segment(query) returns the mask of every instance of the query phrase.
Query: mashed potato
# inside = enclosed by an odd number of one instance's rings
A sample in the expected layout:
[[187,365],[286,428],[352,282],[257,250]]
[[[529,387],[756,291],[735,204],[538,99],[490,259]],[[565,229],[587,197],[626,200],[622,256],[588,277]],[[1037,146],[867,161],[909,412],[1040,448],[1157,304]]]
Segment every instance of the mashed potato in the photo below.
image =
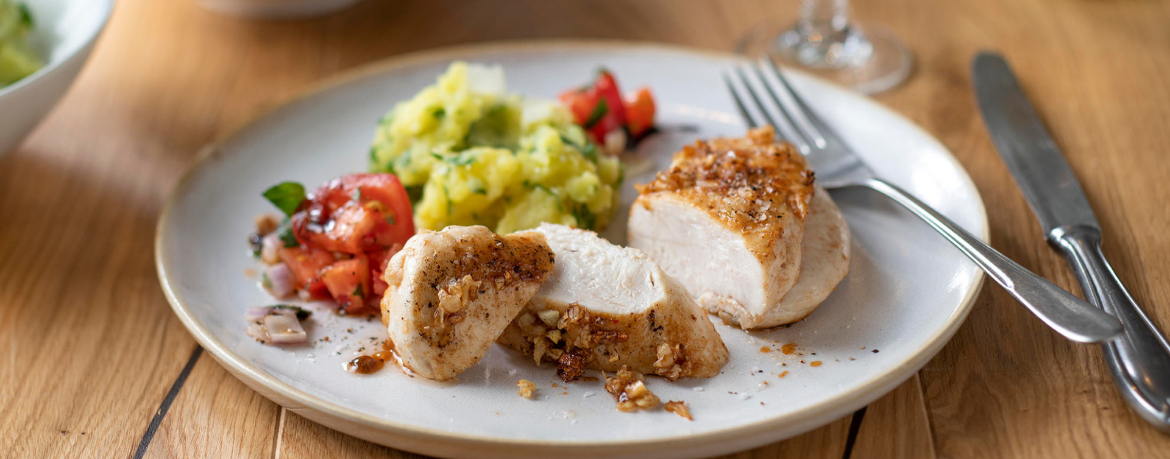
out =
[[371,170],[395,173],[412,194],[416,226],[437,230],[449,225],[484,225],[501,234],[533,228],[543,221],[596,230],[604,229],[612,214],[622,176],[619,160],[598,153],[567,110],[553,102],[526,100],[517,95],[507,95],[502,68],[454,62],[437,82],[407,101],[401,102],[382,119],[371,149]]

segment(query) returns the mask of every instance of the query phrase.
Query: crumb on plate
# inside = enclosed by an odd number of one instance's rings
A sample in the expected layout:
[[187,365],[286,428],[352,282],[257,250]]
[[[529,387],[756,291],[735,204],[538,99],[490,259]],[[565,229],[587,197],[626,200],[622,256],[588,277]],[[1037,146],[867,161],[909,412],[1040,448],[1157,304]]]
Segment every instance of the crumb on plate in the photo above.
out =
[[536,387],[535,383],[525,379],[520,379],[517,383],[519,390],[519,395],[525,398],[529,399],[533,398]]
[[644,385],[644,376],[640,373],[631,370],[624,364],[615,376],[605,375],[605,390],[614,396],[617,402],[616,406],[619,411],[628,412],[656,407],[660,402],[659,398]]
[[673,413],[688,420],[693,421],[693,418],[690,413],[687,404],[682,401],[668,401],[664,406],[665,410]]

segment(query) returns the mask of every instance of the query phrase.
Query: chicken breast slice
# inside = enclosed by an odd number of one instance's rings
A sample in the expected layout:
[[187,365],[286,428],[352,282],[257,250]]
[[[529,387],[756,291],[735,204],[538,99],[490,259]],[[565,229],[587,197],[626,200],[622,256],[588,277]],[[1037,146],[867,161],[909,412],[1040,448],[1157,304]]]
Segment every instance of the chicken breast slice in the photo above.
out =
[[504,329],[529,301],[553,270],[555,256],[541,233],[529,232],[500,236],[481,226],[467,227],[449,227],[440,232],[423,231],[408,240],[403,249],[391,258],[384,277],[388,287],[381,304],[383,322],[403,366],[420,376],[436,380],[448,380],[480,360]]
[[728,351],[708,316],[679,283],[665,273],[642,251],[614,245],[598,237],[595,233],[552,224],[543,224],[533,231],[544,235],[557,258],[552,274],[520,315],[505,330],[498,342],[533,356],[537,362],[556,362],[559,375],[567,381],[576,378],[585,368],[616,372],[624,365],[635,371],[675,379],[683,377],[705,378],[717,375],[728,359]]
[[[802,155],[789,145],[775,144],[772,128],[752,129],[745,138],[722,138],[698,142],[677,153],[669,170],[660,172],[653,182],[638,186],[640,195],[632,207],[629,222],[629,246],[643,250],[669,274],[679,280],[705,309],[743,328],[763,328],[790,323],[806,316],[833,288],[848,267],[848,229],[828,194],[821,191],[823,199],[815,201],[826,208],[825,215],[837,217],[836,236],[844,253],[844,260],[809,275],[809,280],[789,302],[784,301],[803,275],[807,216],[817,194],[813,174]],[[818,241],[831,236],[820,235],[813,238]],[[817,253],[818,261],[826,257]]]
[[[766,327],[791,323],[804,319],[828,297],[849,272],[851,235],[847,223],[827,191],[817,186],[809,214],[806,218],[801,245],[801,263],[797,281],[778,303],[769,308],[758,320],[758,327]],[[710,302],[700,296],[699,304],[721,314],[722,310],[717,306],[718,298]]]

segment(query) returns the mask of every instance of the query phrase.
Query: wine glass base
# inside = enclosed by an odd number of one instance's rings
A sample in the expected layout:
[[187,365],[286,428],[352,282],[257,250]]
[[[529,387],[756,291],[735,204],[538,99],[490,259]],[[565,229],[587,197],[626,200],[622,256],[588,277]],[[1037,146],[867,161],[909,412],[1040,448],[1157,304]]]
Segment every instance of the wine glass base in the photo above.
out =
[[768,33],[760,27],[748,32],[736,47],[737,52],[751,58],[755,58],[766,55],[779,65],[796,68],[864,94],[875,94],[891,89],[906,80],[913,70],[913,56],[909,49],[892,33],[885,29],[877,27],[864,27],[863,33],[872,49],[868,50],[868,57],[861,61],[839,66],[822,65],[808,65],[800,60],[801,55],[791,51],[791,46],[783,42],[784,35],[780,33]]

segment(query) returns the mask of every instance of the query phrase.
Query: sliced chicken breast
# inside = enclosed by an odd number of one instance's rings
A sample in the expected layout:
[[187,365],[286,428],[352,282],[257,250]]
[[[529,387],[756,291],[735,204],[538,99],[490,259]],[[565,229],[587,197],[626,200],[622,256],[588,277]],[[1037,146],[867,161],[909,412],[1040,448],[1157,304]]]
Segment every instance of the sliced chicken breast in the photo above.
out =
[[[645,251],[665,271],[679,280],[705,309],[743,328],[762,328],[790,323],[803,317],[824,298],[820,294],[837,271],[848,267],[848,231],[842,219],[839,226],[845,261],[829,269],[830,275],[814,274],[789,304],[783,301],[802,275],[806,220],[815,196],[814,176],[802,155],[789,145],[775,144],[772,128],[752,129],[745,138],[719,138],[709,141],[699,141],[676,154],[670,169],[659,173],[652,183],[637,186],[640,194],[631,209],[629,224],[629,246]],[[827,194],[822,192],[827,215],[841,217]],[[836,285],[837,277],[827,291]]]
[[402,364],[417,375],[434,380],[448,380],[480,360],[503,330],[524,307],[553,270],[554,256],[542,233],[528,232],[500,236],[481,226],[467,227],[450,227],[438,232],[424,231],[409,239],[403,249],[390,260],[384,278],[388,285],[381,304],[383,322]]
[[[767,309],[759,321],[764,327],[792,323],[803,319],[813,312],[833,291],[848,272],[850,263],[850,231],[846,221],[827,191],[818,186],[805,222],[801,247],[801,263],[797,281],[778,303]],[[700,300],[700,305],[706,301]]]
[[574,229],[561,225],[543,224],[533,232],[544,235],[556,256],[556,264],[551,275],[526,308],[506,329],[498,342],[533,356],[537,362],[556,362],[559,375],[566,381],[575,379],[585,368],[616,372],[624,365],[635,371],[674,379],[684,377],[702,378],[715,376],[728,359],[728,351],[707,315],[679,283],[664,273],[643,251],[615,246],[592,232]]

